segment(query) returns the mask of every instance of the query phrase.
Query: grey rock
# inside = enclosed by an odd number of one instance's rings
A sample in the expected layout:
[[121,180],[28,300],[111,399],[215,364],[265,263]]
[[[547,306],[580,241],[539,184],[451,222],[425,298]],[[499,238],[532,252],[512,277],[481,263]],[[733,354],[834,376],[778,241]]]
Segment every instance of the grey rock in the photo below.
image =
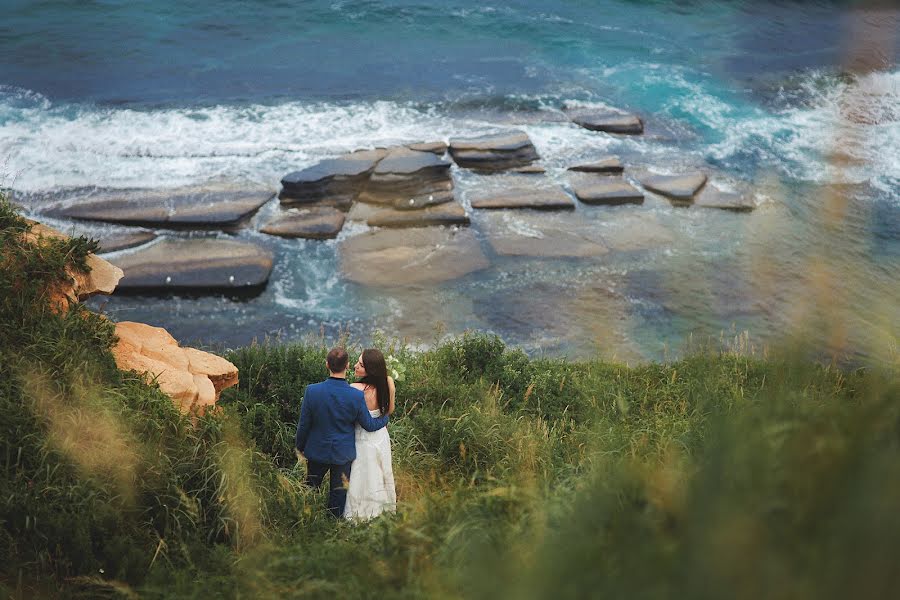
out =
[[81,197],[76,201],[57,205],[46,211],[48,215],[73,219],[158,227],[207,229],[214,228],[232,228],[252,215],[273,196],[271,191],[263,189],[245,189],[229,186],[211,186],[182,188],[167,190],[110,190],[97,192]]
[[703,187],[707,180],[707,176],[702,173],[697,172],[673,176],[663,175],[653,175],[642,178],[641,183],[646,189],[673,199],[681,201],[688,201],[692,200],[695,194]]
[[588,109],[575,109],[566,112],[570,119],[576,124],[589,130],[620,134],[643,134],[643,121],[635,115],[604,110]]
[[592,162],[576,165],[568,168],[569,171],[580,172],[599,173],[618,174],[624,172],[624,167],[620,159],[616,156],[607,156]]
[[336,208],[328,207],[292,209],[275,217],[264,225],[260,230],[264,233],[277,236],[291,238],[326,239],[335,238],[341,230],[346,219],[345,214]]
[[597,205],[603,205],[638,204],[643,203],[644,197],[643,193],[621,178],[605,178],[598,180],[573,183],[573,190],[577,198],[586,204]]
[[250,243],[212,239],[166,239],[135,252],[109,257],[109,261],[123,270],[125,274],[116,291],[158,290],[185,291],[211,291],[259,287],[267,282],[273,266],[272,255],[266,250]]
[[538,189],[530,188],[511,189],[499,195],[471,200],[472,207],[478,209],[527,209],[550,210],[570,210],[575,208],[575,204],[571,197],[559,188]]
[[722,191],[708,183],[695,198],[694,205],[699,207],[720,209],[738,211],[753,211],[756,207],[756,203],[747,195]]
[[426,142],[407,145],[410,150],[425,152],[429,152],[440,156],[441,155],[445,154],[448,148],[448,144],[442,141],[438,141],[434,142]]
[[537,165],[529,165],[522,167],[516,168],[511,170],[512,173],[531,175],[532,174],[542,174],[546,173],[546,169],[544,167]]
[[375,168],[357,199],[362,202],[392,206],[399,210],[417,209],[452,201],[453,184],[450,174],[451,162],[431,153],[415,151],[406,148],[399,148],[391,151]]
[[394,230],[386,229],[370,232],[346,240],[339,245],[340,262],[343,274],[349,280],[368,286],[389,287],[427,285],[458,278],[489,266],[488,262],[474,233],[466,229],[457,230],[446,228],[426,228]]
[[361,184],[366,181],[376,166],[389,152],[385,149],[358,151],[322,161],[308,168],[288,174],[281,181],[283,188],[278,197],[286,204],[294,204],[317,201],[330,197],[339,197],[344,196],[353,199],[358,192]]
[[450,202],[418,210],[399,210],[390,208],[379,210],[367,219],[367,224],[372,227],[402,228],[447,225],[468,225],[470,221],[463,206],[455,202]]
[[100,247],[100,253],[109,253],[132,248],[143,245],[157,238],[155,233],[147,231],[141,231],[132,233],[120,233],[107,236],[103,236],[99,239]]
[[496,134],[472,138],[451,138],[450,143],[450,152],[454,160],[460,167],[476,169],[486,171],[496,171],[526,166],[539,158],[531,140],[524,132],[518,131]]

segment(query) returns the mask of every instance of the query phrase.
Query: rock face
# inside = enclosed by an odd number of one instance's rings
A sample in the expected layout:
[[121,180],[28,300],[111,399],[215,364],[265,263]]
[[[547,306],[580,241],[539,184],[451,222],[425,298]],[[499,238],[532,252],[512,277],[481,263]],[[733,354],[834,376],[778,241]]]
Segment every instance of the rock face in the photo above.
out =
[[442,141],[437,141],[435,142],[427,142],[411,144],[406,147],[411,150],[423,152],[429,152],[441,156],[447,152],[448,144]]
[[318,207],[309,209],[292,209],[274,218],[264,225],[260,230],[265,233],[282,237],[294,238],[325,239],[335,238],[343,227],[345,220],[344,213],[334,208],[328,207]]
[[472,207],[478,209],[527,209],[550,210],[571,210],[575,208],[574,201],[564,192],[558,188],[541,189],[525,188],[508,190],[500,195],[471,200]]
[[[88,254],[86,262],[90,270],[87,274],[67,272],[67,280],[49,292],[51,306],[59,312],[67,312],[70,303],[84,300],[94,295],[103,294],[108,295],[112,293],[123,276],[123,270],[92,254]],[[66,235],[42,224],[30,221],[32,227],[25,239],[31,243],[40,243],[40,238],[70,239]]]
[[232,363],[220,357],[196,349],[180,347],[177,342],[165,329],[135,322],[121,322],[116,324],[116,334],[119,340],[112,352],[119,369],[144,374],[150,379],[155,379],[162,391],[172,398],[183,413],[202,413],[215,404],[221,391],[238,383],[238,370]]
[[423,229],[385,230],[375,231],[351,238],[340,244],[340,255],[342,271],[347,279],[364,285],[386,287],[432,284],[461,277],[470,273],[487,267],[488,263],[474,234],[468,229],[455,230],[446,228],[425,228]]
[[386,209],[378,210],[367,218],[367,224],[372,227],[385,227],[394,228],[417,227],[448,225],[468,225],[470,221],[463,206],[456,202],[450,202],[418,210],[408,210]]
[[573,183],[573,190],[578,199],[586,204],[599,205],[642,204],[644,199],[643,194],[622,178],[602,178],[597,180]]
[[179,188],[168,190],[127,190],[98,192],[76,202],[51,208],[46,214],[56,217],[158,227],[187,228],[227,228],[234,227],[254,213],[274,195],[270,190],[255,188],[241,188],[220,185],[203,187]]
[[620,159],[616,156],[607,156],[592,162],[576,165],[568,168],[569,171],[609,174],[618,174],[624,172],[624,167]]
[[387,155],[388,151],[384,149],[358,151],[322,161],[313,166],[286,175],[281,181],[283,188],[279,196],[283,204],[299,204],[319,201],[328,198],[345,198],[354,199],[360,188],[380,161]]
[[672,176],[664,175],[653,175],[645,177],[641,180],[641,184],[647,189],[675,200],[686,202],[691,201],[696,193],[703,187],[707,180],[706,174],[698,172]]
[[390,151],[378,164],[371,174],[367,183],[357,199],[362,202],[388,205],[400,210],[413,210],[452,201],[453,184],[450,174],[451,163],[433,153],[416,151],[405,148],[399,148]]
[[518,131],[489,135],[473,138],[451,138],[450,143],[450,152],[454,160],[460,167],[476,169],[486,171],[496,171],[526,166],[539,158],[535,148],[529,137],[524,132]]
[[100,241],[100,253],[108,253],[136,247],[150,242],[158,237],[155,233],[148,231],[141,231],[133,233],[124,233],[101,237]]
[[751,211],[755,209],[756,205],[752,198],[746,195],[730,192],[726,192],[722,191],[708,183],[699,193],[694,200],[694,205],[699,207],[720,209],[738,211]]
[[574,109],[566,112],[573,123],[589,130],[620,134],[643,134],[643,121],[635,115],[607,110],[587,109]]
[[273,265],[272,255],[267,251],[251,243],[210,239],[190,239],[180,240],[166,239],[138,251],[115,257],[112,261],[124,271],[125,275],[118,288],[122,290],[172,290],[211,291],[259,287],[267,282]]
[[516,213],[491,213],[484,223],[484,230],[493,249],[498,254],[508,256],[559,257],[586,258],[605,254],[609,251],[597,238],[596,234],[590,231],[583,219],[571,214],[552,215],[552,219],[542,215]]

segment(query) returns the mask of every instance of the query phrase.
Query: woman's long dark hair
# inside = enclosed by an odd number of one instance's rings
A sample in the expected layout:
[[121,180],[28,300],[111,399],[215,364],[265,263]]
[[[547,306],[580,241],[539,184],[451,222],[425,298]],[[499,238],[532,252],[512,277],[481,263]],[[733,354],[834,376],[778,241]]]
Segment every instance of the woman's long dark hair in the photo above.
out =
[[362,354],[362,362],[367,375],[359,379],[360,382],[373,387],[376,392],[376,400],[382,415],[388,415],[390,404],[390,393],[387,376],[387,370],[385,360],[381,351],[377,349],[365,349]]

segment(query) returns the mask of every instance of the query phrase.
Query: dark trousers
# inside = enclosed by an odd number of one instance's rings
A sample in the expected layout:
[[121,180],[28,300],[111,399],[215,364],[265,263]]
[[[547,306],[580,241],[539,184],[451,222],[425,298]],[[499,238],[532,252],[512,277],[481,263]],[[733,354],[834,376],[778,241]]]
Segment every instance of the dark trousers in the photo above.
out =
[[320,487],[327,471],[330,472],[328,504],[328,510],[331,515],[336,518],[342,517],[344,513],[347,493],[347,486],[350,476],[352,463],[349,462],[341,465],[328,464],[307,460],[307,475],[306,484],[311,487],[316,488]]

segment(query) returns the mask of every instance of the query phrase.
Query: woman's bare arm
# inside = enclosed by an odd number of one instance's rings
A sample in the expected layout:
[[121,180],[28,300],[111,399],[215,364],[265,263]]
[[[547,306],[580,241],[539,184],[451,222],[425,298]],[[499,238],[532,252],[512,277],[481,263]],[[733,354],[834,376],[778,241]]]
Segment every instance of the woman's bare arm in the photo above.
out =
[[387,378],[389,390],[389,398],[390,396],[388,415],[393,414],[395,407],[395,386],[394,381],[389,375]]

